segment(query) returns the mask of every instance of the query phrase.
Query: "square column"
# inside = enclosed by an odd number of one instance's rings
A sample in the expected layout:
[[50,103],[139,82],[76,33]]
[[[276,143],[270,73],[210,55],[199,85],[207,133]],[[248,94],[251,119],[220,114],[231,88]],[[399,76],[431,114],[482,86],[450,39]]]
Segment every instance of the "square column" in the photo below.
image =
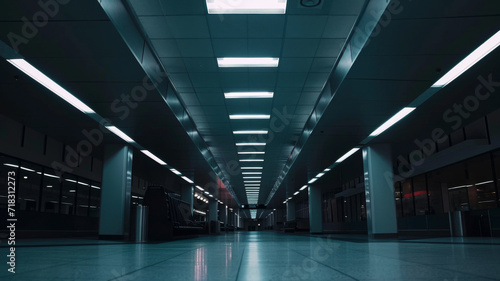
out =
[[397,237],[397,226],[395,202],[394,192],[393,169],[391,158],[391,149],[389,144],[375,144],[363,148],[362,154],[363,154],[364,177],[366,201],[367,219],[368,234],[374,238],[390,238]]
[[101,201],[99,231],[99,237],[103,239],[126,239],[129,234],[129,228],[131,201],[132,162],[133,156],[133,152],[132,148],[126,145],[107,145],[104,152],[103,175],[101,193]]
[[320,234],[323,232],[322,217],[322,212],[321,191],[321,187],[309,185],[308,189],[309,205],[309,212],[310,234]]

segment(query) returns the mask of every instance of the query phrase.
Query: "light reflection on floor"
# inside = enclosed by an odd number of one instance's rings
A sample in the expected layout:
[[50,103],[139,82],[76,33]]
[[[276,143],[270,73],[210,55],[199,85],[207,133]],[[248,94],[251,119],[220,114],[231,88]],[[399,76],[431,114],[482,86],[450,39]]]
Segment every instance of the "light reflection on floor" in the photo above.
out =
[[[370,241],[359,236],[351,240],[346,236],[322,236],[324,238],[268,232],[238,232],[156,244],[114,244],[84,243],[80,245],[47,245],[47,241],[41,241],[36,245],[16,248],[16,274],[12,274],[7,271],[8,266],[4,263],[4,268],[0,273],[0,280],[119,280],[123,281],[142,280],[150,281],[159,280],[298,280],[489,280],[500,280],[500,239],[476,238],[442,238],[430,239]],[[3,246],[0,250],[5,254],[8,249]]]

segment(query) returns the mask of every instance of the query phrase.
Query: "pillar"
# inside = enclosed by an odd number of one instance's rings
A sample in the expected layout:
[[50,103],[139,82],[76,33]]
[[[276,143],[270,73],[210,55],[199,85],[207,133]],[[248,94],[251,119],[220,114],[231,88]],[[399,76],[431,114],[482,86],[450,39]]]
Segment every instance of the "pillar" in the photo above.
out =
[[393,175],[393,170],[391,158],[391,147],[387,144],[375,144],[363,148],[363,157],[364,175],[366,202],[368,234],[374,238],[386,238],[397,237],[397,227]]
[[310,234],[320,234],[323,232],[322,219],[322,211],[321,192],[321,188],[317,186],[309,185],[308,189],[309,205],[309,212]]
[[296,215],[295,208],[295,202],[291,201],[289,201],[286,203],[287,219],[285,220],[290,221],[295,221],[295,213]]
[[193,213],[193,206],[194,190],[194,186],[183,186],[181,190],[181,200],[186,202],[189,203],[190,207],[190,215],[194,214]]
[[219,233],[219,229],[218,212],[218,201],[213,198],[209,198],[209,219],[210,233]]
[[101,198],[100,218],[99,227],[99,237],[105,239],[124,239],[128,237],[130,228],[129,223],[130,219],[131,197],[132,164],[133,152],[132,148],[126,145],[107,145],[104,150],[103,173],[102,177]]

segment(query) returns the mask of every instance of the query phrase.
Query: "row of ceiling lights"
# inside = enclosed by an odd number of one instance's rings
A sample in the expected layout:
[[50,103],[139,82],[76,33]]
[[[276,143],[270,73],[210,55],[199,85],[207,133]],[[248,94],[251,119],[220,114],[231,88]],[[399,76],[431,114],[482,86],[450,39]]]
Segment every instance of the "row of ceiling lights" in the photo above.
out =
[[[431,86],[432,94],[434,94],[438,91],[443,88],[456,79],[482,59],[494,50],[500,45],[500,31],[498,31],[455,66]],[[426,100],[421,100],[421,95],[410,104],[412,106],[405,107],[385,122],[370,134],[361,144],[365,144],[391,127],[409,114]],[[313,178],[308,181],[308,184],[312,184],[336,166],[355,153],[361,148],[361,145],[353,148],[337,160],[331,165],[323,171],[319,173]],[[308,186],[304,185],[300,190],[295,192],[292,196],[288,197],[283,203],[286,203]]]

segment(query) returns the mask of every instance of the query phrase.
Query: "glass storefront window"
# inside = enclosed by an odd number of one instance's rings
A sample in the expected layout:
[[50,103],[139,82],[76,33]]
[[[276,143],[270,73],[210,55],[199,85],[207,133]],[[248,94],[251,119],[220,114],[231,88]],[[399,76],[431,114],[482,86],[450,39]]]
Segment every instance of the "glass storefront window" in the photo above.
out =
[[414,210],[414,205],[412,187],[411,179],[407,179],[401,182],[402,199],[403,215],[404,216],[413,216],[415,215]]
[[29,163],[21,162],[19,171],[18,184],[18,192],[17,201],[19,206],[19,210],[38,211],[39,198],[40,192],[40,185],[41,181],[42,167]]
[[73,176],[67,175],[62,182],[61,197],[61,209],[60,213],[62,214],[73,215],[75,210],[75,205],[74,207],[75,202],[77,179]]
[[426,182],[426,177],[424,173],[423,175],[419,175],[414,177],[413,180],[413,194],[415,203],[415,207],[416,215],[425,215],[429,213]]
[[51,173],[46,172],[43,174],[42,187],[42,199],[41,210],[42,212],[57,213],[59,212],[59,197],[60,193],[61,181],[60,177],[55,175]]
[[490,154],[485,154],[466,161],[468,175],[469,179],[468,184],[471,185],[468,189],[468,193],[470,206],[471,209],[481,209],[496,208],[497,204],[496,193],[493,175],[492,163]]
[[497,201],[497,207],[500,207],[500,194],[498,194],[498,193],[500,189],[500,151],[496,151],[493,155],[495,170],[496,184],[496,188],[495,193]]
[[77,209],[76,207],[77,213],[75,213],[79,216],[88,216],[89,204],[89,200],[90,184],[86,182],[82,181],[79,181],[77,185]]
[[[435,171],[427,173],[427,179],[429,202],[430,206],[429,207],[429,214],[441,214],[444,212],[449,212],[449,206],[447,203],[444,208],[443,202],[448,202],[447,197],[448,199],[448,189],[447,184],[442,181],[441,174],[439,170]],[[445,198],[442,197],[445,196]]]
[[90,195],[91,193],[90,202],[90,206],[89,215],[92,217],[99,217],[100,209],[100,205],[101,191],[100,186],[96,185],[98,184],[92,183],[91,188]]

